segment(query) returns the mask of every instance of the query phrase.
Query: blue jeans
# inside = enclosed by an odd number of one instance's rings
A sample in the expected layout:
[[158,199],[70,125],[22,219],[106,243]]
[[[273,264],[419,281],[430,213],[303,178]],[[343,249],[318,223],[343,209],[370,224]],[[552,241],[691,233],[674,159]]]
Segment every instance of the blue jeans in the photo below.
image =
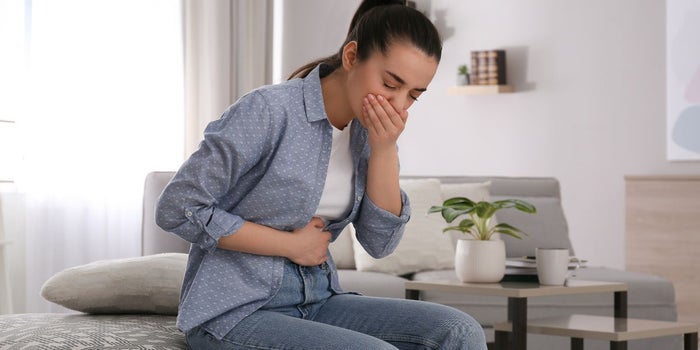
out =
[[366,349],[376,350],[389,349],[455,349],[486,350],[485,334],[478,322],[468,315],[456,309],[442,305],[420,301],[362,296],[351,294],[334,294],[330,288],[330,271],[327,264],[311,267],[302,267],[288,261],[285,265],[283,284],[279,292],[263,307],[241,321],[220,341],[200,327],[195,328],[187,333],[187,341],[192,349],[317,349],[321,350]]

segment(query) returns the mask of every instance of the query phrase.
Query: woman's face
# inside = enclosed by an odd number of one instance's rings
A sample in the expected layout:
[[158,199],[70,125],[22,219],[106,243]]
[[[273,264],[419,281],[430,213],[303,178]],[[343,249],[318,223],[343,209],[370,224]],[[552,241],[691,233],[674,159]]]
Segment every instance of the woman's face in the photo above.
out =
[[[350,52],[351,56],[349,60],[350,64],[348,68],[348,90],[350,105],[356,117],[361,115],[363,99],[369,94],[380,95],[387,99],[398,113],[404,113],[420,96],[426,90],[436,71],[438,64],[435,58],[429,56],[411,44],[403,42],[397,42],[392,44],[384,54],[377,50],[367,59],[361,62]],[[351,43],[346,46],[346,50],[356,50],[356,46]]]

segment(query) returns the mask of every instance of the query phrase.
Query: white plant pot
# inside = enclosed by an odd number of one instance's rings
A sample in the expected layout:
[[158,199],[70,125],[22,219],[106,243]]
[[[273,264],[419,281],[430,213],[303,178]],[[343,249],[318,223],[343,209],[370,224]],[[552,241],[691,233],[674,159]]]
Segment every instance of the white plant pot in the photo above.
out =
[[491,283],[499,282],[503,278],[505,271],[505,261],[506,255],[504,241],[500,240],[490,240],[486,241],[461,239],[457,241],[455,260],[455,268],[457,276],[462,282]]
[[468,75],[458,74],[457,77],[457,84],[458,86],[462,86],[469,85],[470,83],[470,76]]

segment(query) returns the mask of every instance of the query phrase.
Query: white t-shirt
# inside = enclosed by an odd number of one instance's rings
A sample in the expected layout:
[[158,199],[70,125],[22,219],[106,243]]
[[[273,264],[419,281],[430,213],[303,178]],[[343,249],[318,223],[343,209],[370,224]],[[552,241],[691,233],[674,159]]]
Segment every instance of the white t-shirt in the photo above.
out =
[[333,138],[327,175],[322,195],[315,216],[320,217],[326,221],[344,218],[352,209],[354,185],[353,180],[354,174],[353,163],[350,148],[350,136],[351,122],[342,130],[333,127]]

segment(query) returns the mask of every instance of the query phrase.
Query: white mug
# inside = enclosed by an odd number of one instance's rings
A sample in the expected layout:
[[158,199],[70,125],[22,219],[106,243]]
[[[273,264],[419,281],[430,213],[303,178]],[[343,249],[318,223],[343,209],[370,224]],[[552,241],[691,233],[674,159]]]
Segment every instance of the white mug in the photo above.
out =
[[538,279],[540,284],[545,285],[564,285],[568,272],[569,258],[569,250],[566,248],[537,248],[536,253],[536,262]]

